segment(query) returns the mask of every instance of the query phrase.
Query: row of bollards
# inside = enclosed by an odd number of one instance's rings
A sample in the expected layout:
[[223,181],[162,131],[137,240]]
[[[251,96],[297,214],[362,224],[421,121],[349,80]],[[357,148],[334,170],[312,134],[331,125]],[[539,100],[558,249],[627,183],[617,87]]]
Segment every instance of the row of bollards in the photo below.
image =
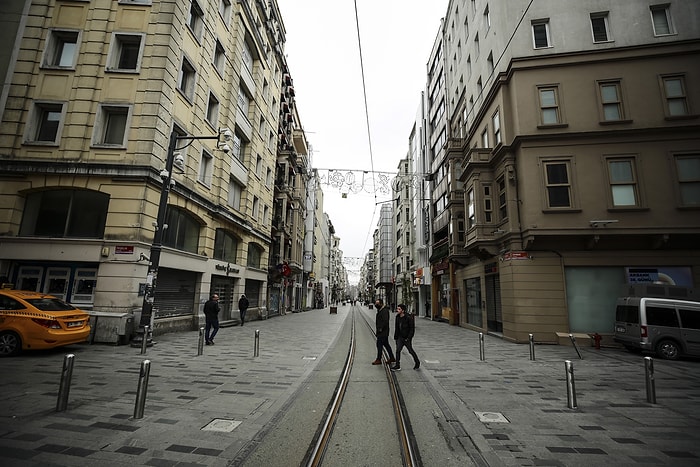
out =
[[[56,406],[56,412],[61,412],[67,410],[68,401],[72,379],[75,354],[67,354],[64,358]],[[141,365],[134,411],[134,418],[137,419],[143,418],[148,382],[150,371],[150,360],[144,360]]]
[[[64,358],[60,381],[56,407],[57,412],[65,411],[67,408],[72,378],[75,358],[75,354],[67,354]],[[137,391],[134,410],[134,418],[137,419],[143,418],[151,364],[150,360],[144,360],[141,364]],[[204,327],[200,327],[197,351],[198,357],[203,354],[204,339],[205,335],[204,331]],[[260,330],[255,330],[254,353],[254,357],[258,357],[260,348]],[[145,337],[141,349],[141,353],[145,355],[147,346]],[[144,326],[144,336],[148,335],[148,326]]]
[[[567,405],[569,409],[577,409],[574,372],[573,364],[570,360],[566,360],[565,363],[567,396]],[[654,378],[653,359],[650,357],[645,357],[645,372],[646,386],[647,402],[656,404],[655,384]],[[485,354],[484,335],[481,331],[479,334],[479,351],[480,361],[485,361]],[[535,362],[535,355],[534,338],[533,334],[529,334],[529,340],[530,360]],[[578,355],[579,359],[583,358],[572,333],[568,335]]]

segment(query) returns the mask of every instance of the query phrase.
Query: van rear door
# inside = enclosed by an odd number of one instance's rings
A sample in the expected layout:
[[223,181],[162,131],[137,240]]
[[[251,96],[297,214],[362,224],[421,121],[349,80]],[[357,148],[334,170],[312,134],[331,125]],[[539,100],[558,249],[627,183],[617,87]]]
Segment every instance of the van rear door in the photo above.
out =
[[640,326],[639,299],[630,299],[629,297],[618,299],[616,310],[616,318],[614,339],[629,349],[639,349],[641,340]]

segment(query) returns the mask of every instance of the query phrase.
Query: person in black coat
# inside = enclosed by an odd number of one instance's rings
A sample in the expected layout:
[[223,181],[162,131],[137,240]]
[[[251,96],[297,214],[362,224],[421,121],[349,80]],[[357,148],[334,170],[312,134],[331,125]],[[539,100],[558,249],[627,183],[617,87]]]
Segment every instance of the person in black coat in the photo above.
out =
[[240,315],[241,322],[241,326],[244,325],[245,317],[246,312],[249,306],[249,302],[245,294],[242,294],[240,298],[238,303]]
[[382,299],[377,299],[375,302],[375,306],[377,310],[375,321],[376,327],[376,335],[377,357],[372,363],[374,365],[381,365],[382,349],[385,348],[390,356],[389,363],[395,362],[394,354],[388,340],[390,331],[389,327],[390,323],[389,318],[389,308],[385,306]]
[[204,306],[204,310],[206,327],[206,331],[205,335],[206,345],[213,345],[214,341],[213,340],[219,329],[219,325],[218,314],[220,310],[219,302],[219,297],[217,294],[213,294]]
[[414,362],[414,369],[420,368],[420,362],[417,355],[412,346],[412,339],[415,333],[415,326],[414,317],[406,313],[406,305],[400,304],[396,308],[397,314],[395,319],[394,338],[396,341],[396,360],[395,365],[390,368],[394,371],[400,371],[400,358],[403,347],[406,347],[413,358]]

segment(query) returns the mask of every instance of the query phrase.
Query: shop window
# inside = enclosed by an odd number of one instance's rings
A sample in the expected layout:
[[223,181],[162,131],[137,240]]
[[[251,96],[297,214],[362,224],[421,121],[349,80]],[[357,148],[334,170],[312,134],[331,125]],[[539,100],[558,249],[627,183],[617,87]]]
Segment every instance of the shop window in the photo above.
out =
[[[69,237],[84,238],[103,238],[109,202],[109,196],[103,193],[87,190],[58,189],[36,192],[27,196],[20,231],[20,236],[36,236],[65,238]],[[90,213],[87,217],[84,213]]]
[[198,252],[200,225],[194,217],[185,211],[174,206],[168,206],[165,223],[167,226],[163,233],[163,245],[173,248],[194,253]]
[[236,236],[222,229],[217,229],[216,231],[214,252],[213,257],[216,259],[233,263],[237,263],[237,254],[240,241]]

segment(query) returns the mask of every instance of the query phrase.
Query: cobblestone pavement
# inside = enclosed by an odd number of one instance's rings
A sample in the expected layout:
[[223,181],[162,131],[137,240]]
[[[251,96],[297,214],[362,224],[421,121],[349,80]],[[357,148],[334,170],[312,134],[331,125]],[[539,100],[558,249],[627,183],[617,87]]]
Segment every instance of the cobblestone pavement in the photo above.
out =
[[[77,345],[50,351],[28,352],[20,356],[0,360],[0,421],[0,463],[4,466],[226,466],[285,407],[335,339],[351,307],[339,305],[337,315],[325,309],[286,315],[220,330],[214,346],[204,346],[202,355],[197,355],[198,331],[156,336],[157,343],[142,356],[139,349],[127,346]],[[403,371],[397,375],[403,392],[411,391],[414,382],[431,383],[441,400],[442,414],[457,440],[475,446],[490,466],[569,466],[605,464],[613,466],[700,466],[700,360],[684,360],[673,362],[654,359],[656,404],[648,403],[643,356],[616,349],[581,348],[582,360],[571,346],[535,345],[535,360],[530,359],[529,345],[513,344],[493,336],[484,336],[484,360],[480,358],[479,333],[417,317],[414,345],[423,362],[420,371]],[[63,363],[67,353],[74,354],[72,381],[66,411],[56,411]],[[143,418],[134,418],[139,378],[144,359],[150,368]],[[574,370],[576,409],[569,409],[565,365],[570,360]],[[259,330],[259,356],[254,356],[255,330]],[[373,310],[360,308],[365,315],[373,318]]]

